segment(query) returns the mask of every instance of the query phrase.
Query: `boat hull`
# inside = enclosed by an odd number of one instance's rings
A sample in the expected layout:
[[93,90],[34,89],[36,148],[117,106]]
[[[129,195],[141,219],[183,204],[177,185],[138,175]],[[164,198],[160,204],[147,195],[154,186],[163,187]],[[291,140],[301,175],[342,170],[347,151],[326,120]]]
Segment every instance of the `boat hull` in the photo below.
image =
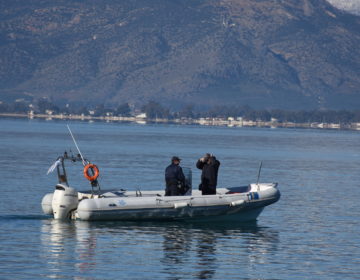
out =
[[233,221],[243,222],[255,220],[261,213],[264,207],[240,210],[234,213],[229,213],[226,208],[219,211],[210,210],[212,212],[202,210],[198,211],[197,215],[182,212],[182,213],[173,210],[163,211],[159,211],[158,209],[147,211],[140,209],[130,210],[114,210],[105,212],[103,211],[93,211],[86,214],[82,213],[78,216],[81,220],[94,221],[113,221],[117,220],[122,221],[174,221],[178,220],[197,221],[205,222],[210,221],[228,222]]
[[237,194],[224,194],[207,196],[173,197],[154,196],[146,197],[115,197],[83,200],[79,203],[76,215],[80,220],[112,220],[135,221],[141,221],[162,220],[167,221],[171,220],[208,221],[237,221],[242,222],[256,220],[261,213],[265,206],[275,203],[280,197],[280,193],[275,186],[261,191],[241,193]]

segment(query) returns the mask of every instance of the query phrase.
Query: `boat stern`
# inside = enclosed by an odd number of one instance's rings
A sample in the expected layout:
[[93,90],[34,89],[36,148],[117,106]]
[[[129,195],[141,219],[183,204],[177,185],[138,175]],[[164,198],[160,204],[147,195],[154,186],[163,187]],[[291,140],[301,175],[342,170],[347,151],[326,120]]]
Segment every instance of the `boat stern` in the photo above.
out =
[[52,207],[54,218],[60,220],[65,220],[70,218],[71,214],[71,212],[77,209],[78,203],[78,192],[73,188],[62,184],[58,184],[55,188],[52,201]]

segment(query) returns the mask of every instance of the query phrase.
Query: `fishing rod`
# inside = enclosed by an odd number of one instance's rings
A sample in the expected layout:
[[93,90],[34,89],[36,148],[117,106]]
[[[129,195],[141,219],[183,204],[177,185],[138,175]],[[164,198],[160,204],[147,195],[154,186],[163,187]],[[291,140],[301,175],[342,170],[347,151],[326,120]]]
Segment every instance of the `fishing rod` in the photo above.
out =
[[79,148],[75,139],[69,126],[68,124],[67,127],[69,131],[75,145],[77,149],[82,160],[83,165],[84,167],[86,166],[86,162]]

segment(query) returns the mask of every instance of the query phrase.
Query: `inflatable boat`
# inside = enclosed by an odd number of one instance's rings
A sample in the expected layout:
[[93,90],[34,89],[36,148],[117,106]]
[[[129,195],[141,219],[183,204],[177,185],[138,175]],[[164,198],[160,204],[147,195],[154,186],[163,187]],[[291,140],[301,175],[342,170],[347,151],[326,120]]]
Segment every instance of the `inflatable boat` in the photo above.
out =
[[[115,190],[101,190],[97,181],[99,171],[96,166],[80,157],[68,156],[65,152],[64,156],[59,157],[55,163],[49,170],[57,168],[59,181],[53,193],[49,193],[44,196],[41,204],[44,213],[60,220],[72,219],[89,220],[114,220],[133,221],[156,220],[229,221],[247,221],[256,220],[265,207],[279,201],[280,193],[277,187],[277,183],[255,183],[244,186],[224,188],[217,188],[216,195],[202,195],[200,191],[191,189],[192,181],[190,168],[183,168],[188,188],[187,194],[180,196],[165,196],[165,190],[151,191],[128,191],[123,189]],[[72,161],[82,161],[85,167],[84,172],[85,177],[90,180],[92,188],[88,191],[78,191],[67,183],[64,162],[67,158]]]

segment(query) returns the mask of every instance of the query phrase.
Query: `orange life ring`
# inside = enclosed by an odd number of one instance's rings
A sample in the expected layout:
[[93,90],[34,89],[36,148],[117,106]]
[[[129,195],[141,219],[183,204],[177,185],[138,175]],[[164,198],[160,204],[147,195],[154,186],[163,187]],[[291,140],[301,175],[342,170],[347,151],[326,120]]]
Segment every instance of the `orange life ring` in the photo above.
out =
[[[84,174],[85,178],[89,180],[90,181],[94,181],[98,178],[99,174],[99,170],[97,166],[94,164],[87,164],[84,168]],[[89,169],[91,169],[93,174],[94,175],[89,175]]]

